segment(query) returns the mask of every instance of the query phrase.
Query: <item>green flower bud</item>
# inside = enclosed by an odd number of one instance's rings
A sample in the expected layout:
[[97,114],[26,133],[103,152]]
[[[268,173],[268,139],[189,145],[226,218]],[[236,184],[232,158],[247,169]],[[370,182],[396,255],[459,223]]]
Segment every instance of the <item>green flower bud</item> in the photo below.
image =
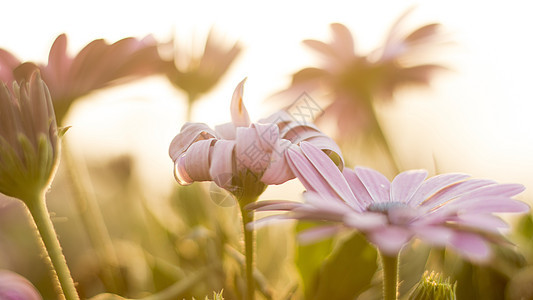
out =
[[434,272],[428,273],[428,271],[425,271],[420,281],[412,292],[409,296],[409,300],[456,300],[456,292],[455,292],[457,283],[456,282],[452,285],[449,278],[443,280],[441,275]]
[[13,88],[9,89],[5,84],[0,82],[0,193],[26,201],[47,190],[55,174],[57,167],[60,149],[57,126],[51,98],[46,84],[42,81],[38,71],[31,74],[28,79],[23,80],[19,83],[13,83]]

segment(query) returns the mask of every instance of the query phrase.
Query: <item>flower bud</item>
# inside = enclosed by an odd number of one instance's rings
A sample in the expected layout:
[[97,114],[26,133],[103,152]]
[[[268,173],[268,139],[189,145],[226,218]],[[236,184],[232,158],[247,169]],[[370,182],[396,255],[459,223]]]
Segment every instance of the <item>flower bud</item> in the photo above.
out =
[[4,83],[0,83],[0,193],[26,201],[47,190],[53,178],[57,167],[60,148],[56,120],[50,95],[47,86],[41,79],[39,72],[35,71],[28,78],[13,84],[13,90],[9,89]]
[[443,280],[441,275],[434,272],[428,273],[428,271],[425,271],[420,281],[416,287],[413,291],[409,296],[409,300],[456,300],[456,292],[455,292],[457,283],[451,284],[449,278]]

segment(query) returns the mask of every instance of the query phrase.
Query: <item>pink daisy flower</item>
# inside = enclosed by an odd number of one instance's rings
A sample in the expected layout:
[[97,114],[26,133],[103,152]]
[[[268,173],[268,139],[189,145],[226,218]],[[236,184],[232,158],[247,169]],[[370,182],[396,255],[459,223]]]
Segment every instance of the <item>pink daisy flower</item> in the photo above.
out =
[[257,196],[262,193],[266,185],[283,183],[295,177],[284,154],[286,150],[303,141],[310,142],[327,153],[338,162],[338,167],[342,169],[343,163],[340,150],[334,141],[325,135],[312,124],[295,122],[287,112],[279,112],[256,123],[251,123],[249,116],[242,100],[244,79],[236,88],[232,98],[230,109],[232,122],[216,126],[214,130],[202,123],[186,123],[171,143],[169,150],[169,154],[175,164],[175,177],[179,184],[186,185],[198,181],[214,181],[218,186],[235,194],[244,189],[255,189],[253,193]]
[[391,256],[398,254],[403,246],[415,237],[435,246],[450,246],[463,255],[473,260],[482,260],[489,257],[490,251],[488,242],[497,240],[502,238],[500,230],[508,227],[507,223],[493,213],[526,212],[530,209],[527,204],[511,198],[524,190],[524,186],[517,184],[499,184],[491,180],[471,178],[467,175],[454,173],[438,175],[427,179],[427,172],[423,170],[413,170],[400,173],[391,182],[382,174],[369,168],[357,167],[353,170],[346,168],[341,172],[320,150],[308,143],[303,142],[300,146],[301,151],[289,148],[287,155],[293,171],[308,191],[304,193],[305,203],[289,201],[262,201],[250,206],[258,211],[282,210],[290,213],[264,218],[260,222],[274,218],[289,218],[303,220],[319,220],[331,222],[327,225],[312,229],[301,236],[304,240],[311,240],[332,234],[343,228],[350,228],[362,232],[383,254]]

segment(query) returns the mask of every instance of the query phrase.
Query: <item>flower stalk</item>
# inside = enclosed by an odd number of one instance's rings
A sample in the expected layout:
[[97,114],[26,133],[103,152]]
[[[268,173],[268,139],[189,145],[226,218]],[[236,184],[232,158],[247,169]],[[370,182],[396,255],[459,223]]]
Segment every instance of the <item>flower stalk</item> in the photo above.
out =
[[52,222],[46,206],[44,191],[35,195],[30,199],[22,199],[27,206],[38,232],[38,238],[45,248],[45,252],[51,263],[55,277],[59,285],[60,290],[66,300],[78,300],[80,299],[77,293],[71,274],[64,256]]
[[394,255],[390,255],[386,254],[380,252],[381,259],[382,263],[383,277],[383,300],[398,300],[398,290],[399,268],[398,269],[399,262],[399,254]]
[[244,238],[245,269],[246,283],[246,300],[253,300],[255,297],[255,282],[253,274],[255,257],[254,257],[255,231],[247,229],[246,225],[249,223],[254,221],[254,212],[250,211],[245,208],[246,204],[251,203],[257,201],[257,198],[239,199],[239,204],[242,217],[242,221]]

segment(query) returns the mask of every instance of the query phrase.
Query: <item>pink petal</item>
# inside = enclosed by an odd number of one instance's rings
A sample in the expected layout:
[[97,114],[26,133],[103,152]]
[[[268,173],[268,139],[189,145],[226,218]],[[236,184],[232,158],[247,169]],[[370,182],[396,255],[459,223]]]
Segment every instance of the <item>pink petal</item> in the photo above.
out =
[[319,213],[321,212],[328,213],[332,213],[341,216],[351,211],[351,209],[346,202],[341,201],[336,198],[330,199],[332,198],[326,198],[316,193],[311,191],[306,191],[308,192],[304,192],[305,204],[307,204]]
[[273,149],[280,139],[278,126],[275,124],[268,124],[254,123],[249,126],[256,130],[257,136],[259,137],[258,142],[262,149],[269,150],[273,150]]
[[272,152],[270,164],[265,171],[261,177],[261,181],[266,184],[280,184],[292,179],[296,177],[295,176],[292,171],[287,160],[286,151],[292,144],[287,140],[279,140]]
[[213,146],[210,160],[211,164],[209,171],[213,181],[220,187],[227,189],[233,188],[232,181],[234,175],[233,164],[233,154],[235,146],[235,141],[219,140]]
[[348,213],[344,215],[343,223],[347,226],[363,231],[368,231],[377,229],[377,228],[386,226],[388,224],[388,220],[386,216],[380,213],[364,212],[366,213]]
[[354,41],[351,33],[347,27],[342,24],[338,23],[332,23],[330,26],[333,34],[332,37],[333,37],[332,46],[335,50],[341,61],[348,61],[354,57]]
[[289,148],[287,151],[287,161],[291,169],[294,174],[300,181],[307,190],[315,192],[319,194],[323,197],[334,199],[338,197],[334,189],[332,189],[322,176],[303,154],[299,152],[299,149]]
[[465,181],[459,182],[442,189],[435,194],[429,198],[423,201],[421,205],[426,207],[429,209],[433,208],[441,204],[451,200],[466,193],[473,191],[481,187],[489,185],[494,184],[494,181],[481,179],[471,179]]
[[246,205],[246,209],[250,210],[261,211],[289,211],[301,206],[303,204],[300,202],[284,200],[261,200],[263,201],[258,201],[250,203],[251,204]]
[[398,255],[402,247],[409,242],[413,235],[410,231],[404,228],[395,226],[389,226],[374,230],[367,234],[369,241],[375,245],[381,252],[387,255]]
[[417,238],[418,238],[429,244],[443,247],[447,245],[450,239],[453,235],[453,230],[449,228],[442,226],[412,226],[411,229]]
[[483,261],[489,258],[490,253],[490,249],[487,243],[483,238],[478,235],[472,233],[462,232],[455,232],[452,237],[450,241],[451,246],[455,248],[459,253],[472,260],[479,261]]
[[243,95],[243,89],[246,78],[239,83],[234,92],[231,100],[230,109],[232,121],[237,127],[247,127],[250,123],[250,119],[247,111],[245,107],[242,99]]
[[199,141],[190,146],[188,150],[176,161],[177,167],[177,174],[176,174],[178,181],[182,184],[188,184],[194,181],[207,181],[212,179],[209,172],[209,159],[211,146],[215,139],[205,140]]
[[197,141],[202,140],[210,139],[216,137],[216,133],[210,128],[206,124],[200,123],[185,123],[181,129],[180,133],[173,139],[170,145],[169,150],[169,154],[171,158],[175,161],[180,155],[188,149],[190,145]]
[[339,198],[359,209],[360,208],[346,180],[337,167],[325,153],[311,144],[303,141],[300,146],[304,154],[322,176],[323,180],[335,191]]
[[483,197],[468,199],[459,199],[453,203],[453,207],[455,207],[462,213],[505,213],[503,212],[512,213],[524,213],[529,211],[529,206],[525,203],[521,201],[509,198],[504,197],[492,196],[493,197],[487,196]]
[[234,123],[230,122],[228,123],[221,124],[215,126],[215,133],[216,131],[218,137],[222,139],[229,140],[235,140],[236,138],[236,127]]
[[468,214],[464,215],[459,215],[453,218],[451,218],[448,220],[456,224],[465,226],[471,228],[477,228],[481,230],[496,233],[500,233],[500,229],[505,229],[509,228],[509,225],[499,217],[489,214]]
[[457,174],[451,173],[449,174],[443,174],[432,177],[427,180],[422,184],[409,201],[408,204],[411,206],[415,206],[420,205],[423,201],[431,196],[440,190],[465,179],[470,176],[463,174]]
[[45,79],[51,81],[52,86],[57,86],[61,80],[68,80],[68,72],[71,66],[72,60],[67,54],[67,36],[64,34],[62,34],[57,37],[52,46],[49,53],[48,64],[45,68],[46,72]]
[[309,47],[325,56],[326,58],[330,59],[335,57],[335,53],[331,46],[321,41],[308,39],[303,41],[303,44]]
[[298,240],[300,244],[305,245],[317,242],[324,239],[331,237],[338,233],[342,228],[341,226],[321,226],[306,230],[298,234]]
[[348,168],[344,168],[342,172],[353,193],[356,198],[358,204],[363,211],[367,207],[374,202],[372,198],[357,175],[354,170]]
[[271,149],[264,149],[255,129],[250,127],[237,127],[235,144],[235,158],[238,170],[241,171],[247,169],[256,174],[262,173],[269,166],[271,154]]
[[525,187],[520,184],[497,184],[495,185],[485,186],[485,187],[475,190],[468,194],[463,197],[467,198],[474,197],[490,196],[494,196],[511,197],[516,195],[524,191]]
[[416,171],[415,170],[403,172],[396,176],[392,182],[390,191],[391,201],[396,202],[407,203],[412,196],[416,191],[427,176],[427,171],[423,170]]
[[361,167],[356,167],[355,172],[358,177],[361,181],[371,196],[374,202],[390,202],[390,182],[385,176],[378,172],[369,168]]

